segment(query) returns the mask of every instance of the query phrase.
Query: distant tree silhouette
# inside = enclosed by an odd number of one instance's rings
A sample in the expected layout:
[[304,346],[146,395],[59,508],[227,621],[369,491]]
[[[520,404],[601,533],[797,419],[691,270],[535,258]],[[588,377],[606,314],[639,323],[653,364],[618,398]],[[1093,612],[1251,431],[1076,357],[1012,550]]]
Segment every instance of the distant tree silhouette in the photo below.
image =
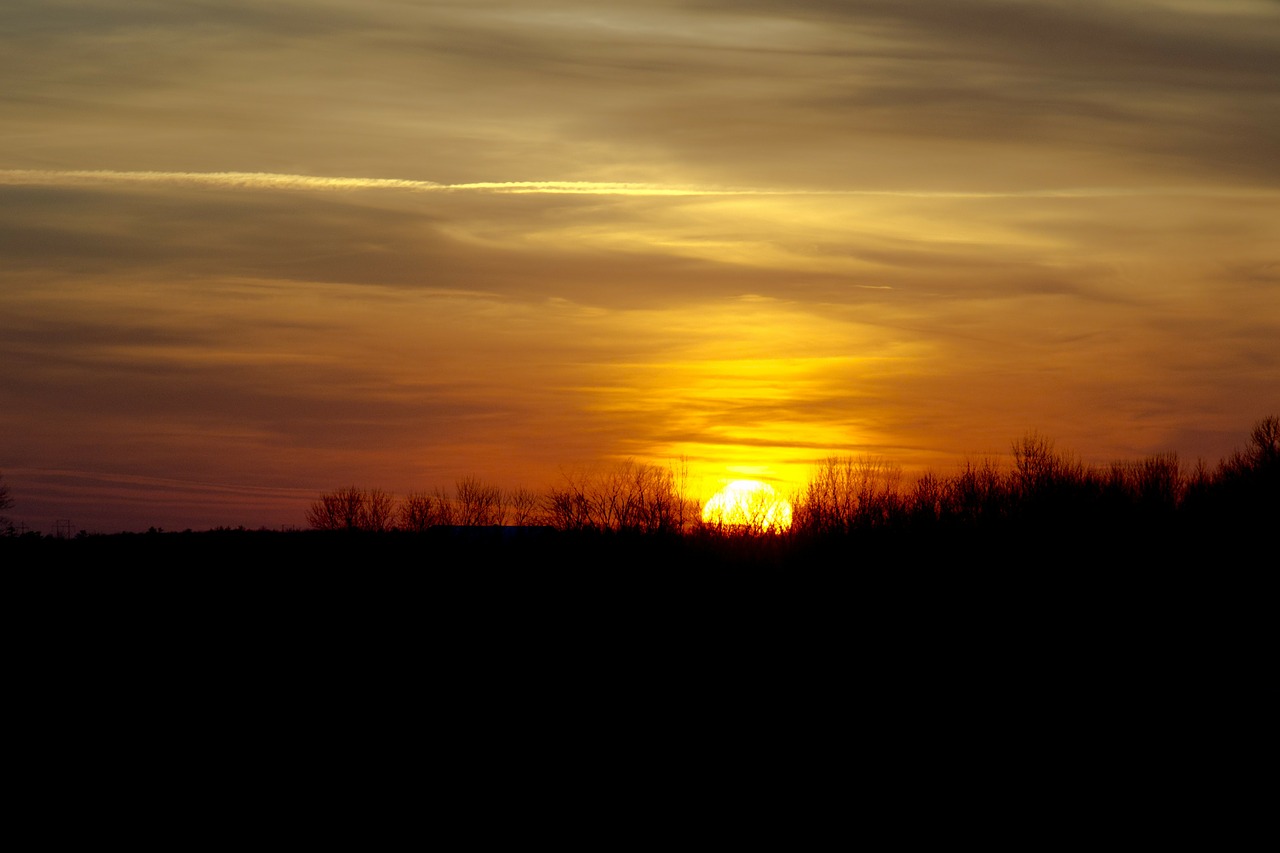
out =
[[1005,476],[996,460],[989,458],[978,460],[966,460],[962,469],[944,483],[944,513],[946,517],[965,523],[990,522],[1003,518],[1009,511],[1010,497]]
[[558,529],[570,531],[582,530],[594,526],[592,505],[588,495],[587,477],[579,473],[564,472],[564,484],[549,489],[544,498],[544,508],[550,523]]
[[1061,498],[1084,480],[1084,466],[1079,460],[1069,454],[1056,452],[1054,441],[1032,431],[1012,444],[1013,463],[1012,484],[1015,497],[1024,503],[1051,501]]
[[917,521],[936,522],[942,518],[946,504],[946,483],[933,472],[927,472],[918,478],[908,499],[908,506],[913,519]]
[[802,532],[828,534],[849,532],[855,529],[883,526],[904,508],[904,500],[900,491],[901,470],[882,459],[868,456],[858,457],[829,457],[819,464],[795,503],[793,529]]
[[1256,476],[1275,476],[1275,470],[1280,464],[1280,416],[1268,416],[1257,423],[1252,431],[1245,449],[1236,451],[1222,463],[1222,474],[1228,477],[1245,478]]
[[688,500],[682,490],[685,475],[683,468],[672,468],[626,460],[606,469],[588,472],[566,472],[564,485],[550,489],[544,499],[545,514],[552,525],[565,530],[589,529],[657,533],[682,532],[690,517]]
[[456,517],[453,523],[464,526],[485,526],[502,525],[504,521],[504,509],[501,492],[497,487],[484,483],[473,475],[458,480],[455,485],[455,503]]
[[410,492],[402,501],[399,511],[399,525],[404,531],[421,532],[436,526],[446,526],[452,524],[452,508],[448,498],[439,493],[431,494],[424,492]]
[[352,486],[324,494],[310,506],[306,514],[306,519],[311,528],[324,530],[345,529],[351,530],[358,529],[360,525],[363,502],[362,492],[357,488]]
[[522,487],[503,494],[502,499],[507,508],[508,519],[512,525],[521,526],[537,524],[542,520],[542,497],[535,491]]
[[1098,475],[1102,483],[1101,490],[1104,496],[1104,506],[1108,512],[1114,513],[1132,510],[1147,516],[1170,514],[1181,505],[1189,487],[1189,482],[1182,474],[1177,453],[1165,453],[1148,456],[1136,462],[1114,462],[1105,472]]
[[395,517],[395,505],[392,496],[378,488],[365,490],[352,486],[324,494],[311,505],[306,514],[306,520],[313,529],[326,530],[361,530],[384,531],[392,528]]
[[[0,513],[9,509],[14,505],[14,501],[10,494],[8,485],[3,482],[3,476],[0,474]],[[0,528],[4,528],[6,532],[10,529],[10,523],[8,518],[1,514],[0,515]]]
[[420,492],[412,492],[406,495],[400,506],[399,515],[401,529],[414,532],[422,532],[431,526],[431,519],[432,501],[430,496]]
[[379,489],[368,489],[365,495],[364,529],[379,531],[389,530],[394,527],[396,516],[396,508],[394,499],[392,495]]
[[1272,415],[1263,419],[1256,424],[1244,449],[1238,450],[1221,462],[1211,492],[1215,511],[1240,523],[1252,525],[1259,521],[1273,522],[1280,507],[1280,417]]

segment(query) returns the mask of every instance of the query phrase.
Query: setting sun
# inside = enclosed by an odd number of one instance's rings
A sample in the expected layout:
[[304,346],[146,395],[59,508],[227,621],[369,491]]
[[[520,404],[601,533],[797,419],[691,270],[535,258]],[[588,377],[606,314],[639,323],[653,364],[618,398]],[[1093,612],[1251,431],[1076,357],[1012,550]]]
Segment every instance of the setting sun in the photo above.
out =
[[791,528],[793,514],[790,502],[783,498],[768,484],[753,480],[736,480],[727,484],[708,500],[702,512],[702,520],[706,523],[718,527],[742,528],[759,532],[779,532]]

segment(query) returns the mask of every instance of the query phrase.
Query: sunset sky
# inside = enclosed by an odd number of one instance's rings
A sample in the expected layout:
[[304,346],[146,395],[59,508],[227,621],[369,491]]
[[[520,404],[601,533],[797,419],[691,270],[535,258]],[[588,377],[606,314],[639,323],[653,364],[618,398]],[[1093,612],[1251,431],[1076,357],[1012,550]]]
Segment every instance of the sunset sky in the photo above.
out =
[[46,531],[60,518],[88,531],[296,525],[318,492],[354,483],[403,494],[475,475],[505,487],[554,485],[568,471],[628,459],[662,464],[684,456],[702,498],[729,479],[758,478],[789,494],[819,459],[835,454],[878,455],[912,470],[951,471],[967,457],[1007,453],[1011,441],[1034,428],[1093,463],[1169,450],[1217,463],[1263,415],[1280,413],[1280,3],[1275,0],[608,0],[5,0],[0,32],[0,471],[16,502],[7,516]]

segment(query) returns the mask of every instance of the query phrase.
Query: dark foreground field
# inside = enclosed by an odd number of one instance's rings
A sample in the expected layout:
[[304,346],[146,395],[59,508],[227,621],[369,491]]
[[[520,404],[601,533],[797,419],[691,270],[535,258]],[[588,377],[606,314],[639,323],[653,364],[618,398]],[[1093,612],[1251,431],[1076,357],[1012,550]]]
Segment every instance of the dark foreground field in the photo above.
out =
[[422,533],[215,531],[56,538],[0,538],[0,562],[10,610],[53,644],[77,635],[90,644],[133,634],[157,655],[188,640],[209,648],[246,649],[254,643],[299,642],[298,653],[335,640],[360,649],[370,670],[415,654],[467,656],[494,653],[510,660],[539,647],[556,659],[597,658],[602,671],[615,669],[622,655],[660,655],[676,669],[714,674],[731,668],[809,674],[847,684],[886,661],[898,661],[902,678],[936,684],[943,675],[953,689],[984,673],[1005,672],[1005,687],[1044,677],[1064,655],[1085,654],[1108,677],[1126,683],[1162,678],[1170,688],[1215,681],[1215,672],[1238,672],[1242,690],[1275,680],[1247,664],[1275,648],[1280,574],[1271,529],[1216,525],[1190,528],[1161,523],[1123,535],[1118,530],[1054,530],[1039,526],[943,531],[864,531],[829,537],[654,536],[533,529],[450,529]]
[[[416,815],[483,828],[515,820],[523,832],[595,838],[583,816],[641,837],[679,815],[720,817],[782,841],[805,837],[809,824],[783,815],[840,816],[852,808],[914,826],[919,803],[988,800],[991,811],[956,808],[947,825],[1016,833],[1008,815],[1049,825],[1081,807],[1098,816],[1143,814],[1142,797],[1237,780],[1235,761],[1264,765],[1276,714],[1276,566],[1264,551],[1270,536],[1219,542],[1215,531],[1122,540],[1010,530],[996,538],[971,533],[927,538],[852,536],[814,540],[439,531],[428,535],[226,531],[0,541],[8,635],[11,731],[39,759],[21,765],[27,791],[117,792],[194,829],[217,812],[298,822],[347,841],[378,839],[387,819]],[[101,831],[138,831],[128,812],[112,808],[93,816]],[[1234,806],[1253,809],[1259,789],[1241,787]]]

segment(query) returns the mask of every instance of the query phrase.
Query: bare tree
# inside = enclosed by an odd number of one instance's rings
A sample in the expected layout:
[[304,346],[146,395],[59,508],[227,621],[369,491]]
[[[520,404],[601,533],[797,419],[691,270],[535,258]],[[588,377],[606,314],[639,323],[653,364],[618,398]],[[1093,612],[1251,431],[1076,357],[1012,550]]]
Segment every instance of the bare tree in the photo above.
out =
[[391,495],[379,489],[362,490],[354,485],[323,494],[319,499],[312,503],[306,514],[306,520],[312,528],[322,530],[368,530],[383,531],[391,528],[395,517],[395,505]]
[[434,493],[418,492],[409,493],[401,504],[399,513],[400,527],[406,531],[420,532],[436,526],[447,526],[452,524],[453,513],[450,499],[439,490]]
[[1112,505],[1139,507],[1147,511],[1174,510],[1181,502],[1189,484],[1183,477],[1176,452],[1148,456],[1136,462],[1115,462],[1105,471],[1094,474],[1102,483],[1102,487]]
[[1231,477],[1246,476],[1268,470],[1275,471],[1280,465],[1280,416],[1268,416],[1257,423],[1252,431],[1246,449],[1236,451],[1221,464],[1222,474]]
[[1015,496],[1023,502],[1060,496],[1064,491],[1083,483],[1085,473],[1083,464],[1070,454],[1057,452],[1053,441],[1033,431],[1012,444],[1014,467],[1012,474],[1012,485]]
[[[8,485],[3,482],[2,474],[0,477],[0,514],[14,506],[14,501],[10,494]],[[7,517],[0,515],[0,526],[8,528],[9,522]]]
[[1271,526],[1276,517],[1280,517],[1280,417],[1270,416],[1256,424],[1244,449],[1237,451],[1221,462],[1213,483],[1214,504],[1219,507],[1218,511],[1236,519],[1236,523],[1253,524],[1260,522]]
[[529,489],[521,487],[504,494],[503,498],[509,512],[511,523],[517,526],[523,526],[535,524],[540,522],[541,498],[537,493]]
[[564,472],[564,484],[548,492],[543,502],[549,522],[562,529],[624,530],[648,533],[681,531],[688,517],[688,501],[678,484],[682,482],[674,469],[627,460],[607,468],[590,471]]
[[927,472],[918,478],[913,487],[909,500],[909,505],[912,516],[917,520],[926,521],[937,521],[943,516],[946,498],[945,482],[932,472]]
[[901,470],[882,459],[868,456],[858,457],[830,457],[820,464],[805,487],[796,510],[795,526],[802,530],[825,533],[846,532],[861,527],[879,526],[888,522],[893,514],[903,508],[904,500],[900,492]]
[[473,475],[458,480],[455,485],[455,505],[457,513],[456,523],[463,526],[487,526],[503,524],[504,509],[500,490],[495,486],[485,484]]
[[362,491],[356,487],[352,486],[322,494],[319,499],[312,503],[306,514],[306,520],[312,528],[322,530],[346,529],[351,530],[358,529],[363,501]]
[[966,460],[962,469],[954,476],[946,480],[944,488],[944,513],[959,520],[971,522],[981,519],[990,520],[1004,516],[1008,511],[1009,499],[1006,478],[998,462],[990,457],[978,461]]
[[436,523],[441,526],[451,526],[457,523],[458,512],[453,499],[444,488],[436,487],[433,493],[433,498],[435,503]]
[[362,529],[377,531],[384,531],[393,529],[397,513],[394,499],[392,495],[380,489],[370,489],[365,492],[363,512],[360,525]]
[[564,485],[550,489],[544,497],[544,509],[550,523],[557,528],[563,530],[581,530],[592,526],[592,516],[590,503],[587,497],[581,477],[566,472]]

